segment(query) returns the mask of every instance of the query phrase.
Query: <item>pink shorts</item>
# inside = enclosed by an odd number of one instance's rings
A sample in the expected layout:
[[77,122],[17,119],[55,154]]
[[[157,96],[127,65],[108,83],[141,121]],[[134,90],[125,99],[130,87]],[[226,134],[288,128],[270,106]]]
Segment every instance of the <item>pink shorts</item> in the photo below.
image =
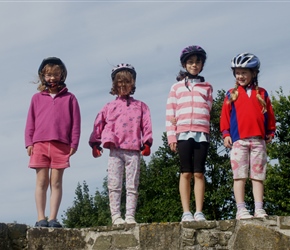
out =
[[266,174],[267,157],[266,150],[266,145],[265,140],[261,139],[253,138],[247,138],[249,139],[244,139],[234,142],[231,152],[231,165],[233,172],[233,179],[239,179],[248,178],[249,174],[251,179],[260,180],[265,180]]
[[69,159],[70,157],[70,146],[66,144],[56,141],[48,141],[46,142],[38,142],[33,145],[33,152],[31,156],[30,157],[29,167],[34,169],[41,168],[45,168],[62,169],[70,167]]

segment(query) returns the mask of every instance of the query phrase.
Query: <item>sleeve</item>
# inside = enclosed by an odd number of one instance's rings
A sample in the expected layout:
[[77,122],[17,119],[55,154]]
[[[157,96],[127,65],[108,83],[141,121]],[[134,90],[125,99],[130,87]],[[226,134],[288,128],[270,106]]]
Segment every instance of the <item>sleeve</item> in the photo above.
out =
[[90,136],[89,140],[89,144],[92,148],[94,144],[97,144],[99,146],[102,144],[101,139],[102,133],[106,124],[106,116],[107,104],[97,115],[94,122],[93,130]]
[[230,136],[230,122],[231,106],[232,106],[228,101],[229,92],[227,92],[226,96],[223,103],[221,112],[220,123],[220,130],[223,136],[223,138]]
[[34,100],[32,97],[30,105],[28,112],[26,123],[25,132],[25,147],[32,146],[33,144],[33,137],[35,129],[35,119]]
[[144,103],[142,103],[142,122],[141,127],[143,142],[142,140],[143,145],[146,144],[151,147],[153,143],[152,130],[152,126],[150,110],[148,106]]
[[210,87],[208,93],[208,99],[207,104],[208,102],[209,110],[213,109],[212,108],[213,102],[213,94],[212,96],[213,92],[213,89],[211,85],[209,85]]
[[73,96],[72,103],[72,119],[71,138],[71,148],[73,148],[77,150],[78,148],[80,138],[81,130],[81,119],[80,108],[77,100],[75,96]]
[[266,100],[266,105],[268,116],[268,121],[266,131],[266,135],[272,135],[274,138],[274,136],[276,129],[276,121],[272,105],[269,97],[267,93]]
[[177,101],[176,92],[173,87],[172,87],[169,93],[166,106],[166,130],[167,134],[168,144],[170,144],[174,142],[177,142],[176,133],[176,125],[173,124],[172,121],[173,118],[176,118],[176,113]]

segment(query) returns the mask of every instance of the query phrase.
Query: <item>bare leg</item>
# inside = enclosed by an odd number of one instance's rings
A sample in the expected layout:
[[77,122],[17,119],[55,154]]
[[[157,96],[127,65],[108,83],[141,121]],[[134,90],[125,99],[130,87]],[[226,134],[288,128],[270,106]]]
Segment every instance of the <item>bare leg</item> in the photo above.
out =
[[46,196],[49,183],[49,169],[47,168],[42,168],[40,169],[36,169],[36,181],[35,198],[37,211],[38,217],[38,221],[46,219],[45,214],[46,200],[47,196]]
[[263,202],[264,188],[264,186],[263,181],[257,180],[252,180],[253,194],[255,203],[256,202]]
[[181,173],[180,176],[179,190],[180,190],[181,201],[183,209],[183,212],[189,212],[190,210],[190,203],[191,185],[191,179],[193,174],[191,173]]
[[205,182],[204,175],[201,173],[194,173],[194,190],[196,206],[196,210],[197,212],[201,212],[203,208],[204,197],[205,191]]
[[240,203],[244,202],[245,192],[245,187],[246,179],[234,179],[234,192],[236,203]]
[[51,169],[50,182],[51,195],[50,198],[50,213],[49,220],[56,220],[62,197],[62,181],[63,177],[64,169]]

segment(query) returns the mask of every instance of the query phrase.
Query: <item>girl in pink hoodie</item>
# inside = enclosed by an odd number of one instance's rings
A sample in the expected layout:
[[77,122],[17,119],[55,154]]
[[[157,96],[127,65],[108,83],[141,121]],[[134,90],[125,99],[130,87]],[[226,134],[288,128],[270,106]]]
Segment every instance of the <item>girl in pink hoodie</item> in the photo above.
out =
[[[150,155],[150,148],[153,142],[152,133],[152,128],[150,110],[146,104],[138,100],[136,100],[131,96],[135,91],[136,72],[134,67],[129,64],[118,64],[112,71],[111,77],[112,79],[112,86],[110,94],[117,95],[116,99],[106,104],[98,114],[94,123],[94,127],[89,140],[89,144],[93,149],[93,157],[100,157],[102,153],[101,145],[110,150],[108,169],[108,184],[110,207],[113,225],[122,224],[135,224],[135,212],[137,204],[140,169],[140,150],[142,155],[146,156]],[[124,168],[126,173],[126,208],[125,221],[122,219],[120,210],[121,196]]]

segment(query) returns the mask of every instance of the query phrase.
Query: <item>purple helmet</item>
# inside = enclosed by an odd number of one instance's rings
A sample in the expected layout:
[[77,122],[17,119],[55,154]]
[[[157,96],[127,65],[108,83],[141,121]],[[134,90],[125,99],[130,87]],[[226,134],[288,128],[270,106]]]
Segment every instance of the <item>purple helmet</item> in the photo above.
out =
[[259,61],[258,57],[253,54],[249,53],[241,53],[234,57],[231,61],[231,67],[232,69],[237,68],[244,68],[259,69],[260,65],[260,61]]
[[132,74],[134,80],[136,80],[136,76],[137,74],[134,67],[133,66],[129,64],[128,64],[123,63],[119,64],[115,67],[112,70],[111,77],[113,81],[114,79],[116,74],[121,71],[123,70],[127,70],[128,71]]
[[206,59],[206,54],[205,50],[202,47],[195,45],[191,46],[189,46],[183,49],[180,56],[180,61],[182,65],[185,64],[186,60],[191,56],[193,55],[197,55],[201,57],[203,62],[204,63]]

